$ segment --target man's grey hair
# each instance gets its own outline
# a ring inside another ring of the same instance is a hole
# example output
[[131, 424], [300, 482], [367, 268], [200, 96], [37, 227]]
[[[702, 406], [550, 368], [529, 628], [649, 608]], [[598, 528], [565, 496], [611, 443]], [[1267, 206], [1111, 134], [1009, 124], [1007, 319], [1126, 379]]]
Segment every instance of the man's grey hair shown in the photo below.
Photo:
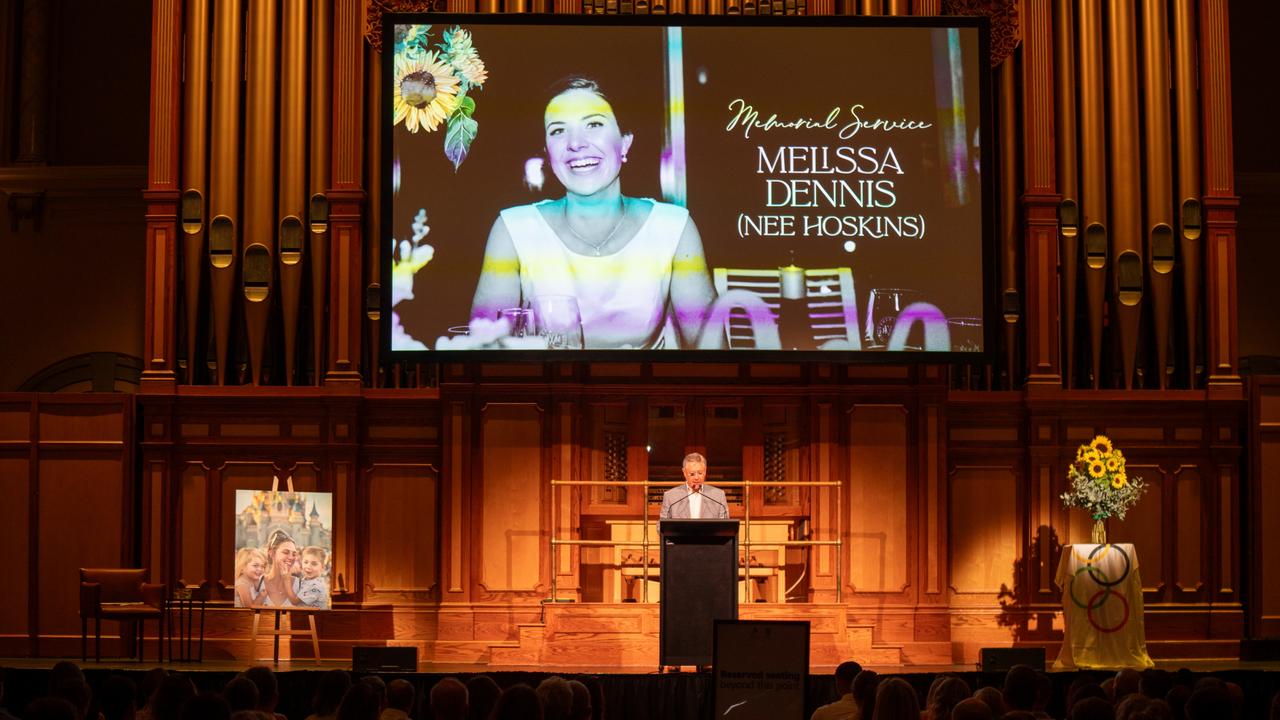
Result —
[[705, 465], [707, 464], [706, 459], [702, 454], [693, 451], [685, 456], [682, 462], [682, 468], [692, 463], [699, 463]]

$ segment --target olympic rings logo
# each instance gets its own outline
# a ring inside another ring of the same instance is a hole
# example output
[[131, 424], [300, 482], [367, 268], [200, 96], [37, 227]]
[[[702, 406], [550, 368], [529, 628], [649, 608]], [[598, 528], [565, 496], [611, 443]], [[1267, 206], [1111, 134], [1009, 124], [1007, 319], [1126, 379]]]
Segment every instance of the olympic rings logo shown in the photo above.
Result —
[[[1082, 564], [1074, 573], [1068, 588], [1068, 595], [1074, 604], [1085, 611], [1090, 622], [1100, 633], [1113, 633], [1124, 627], [1129, 620], [1130, 606], [1126, 598], [1113, 588], [1126, 580], [1132, 566], [1130, 556], [1119, 545], [1096, 545], [1085, 559], [1072, 547], [1073, 556]], [[1118, 623], [1109, 627], [1102, 627], [1094, 616], [1094, 611], [1103, 607], [1112, 595], [1123, 605], [1123, 615]], [[1115, 580], [1111, 580], [1101, 568], [1096, 565], [1113, 549], [1124, 559], [1124, 570]], [[1100, 587], [1089, 599], [1087, 603], [1079, 601], [1075, 589], [1076, 581], [1083, 573], [1088, 573], [1090, 580]]]

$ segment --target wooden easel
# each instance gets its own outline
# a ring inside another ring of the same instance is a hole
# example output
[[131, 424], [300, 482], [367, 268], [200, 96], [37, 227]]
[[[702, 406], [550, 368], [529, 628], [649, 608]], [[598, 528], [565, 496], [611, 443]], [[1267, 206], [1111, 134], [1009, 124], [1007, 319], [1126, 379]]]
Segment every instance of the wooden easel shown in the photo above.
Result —
[[[289, 629], [281, 629], [281, 616], [288, 613], [291, 609], [254, 608], [251, 635], [251, 656], [256, 660], [256, 654], [257, 640], [259, 633], [273, 636], [273, 664], [279, 665], [280, 636], [310, 636], [315, 661], [318, 666], [321, 661], [315, 616], [315, 612], [306, 612], [310, 627], [295, 630], [291, 621]], [[274, 623], [272, 628], [260, 631], [260, 619], [264, 613], [270, 613], [274, 615]]]
[[[273, 664], [279, 665], [280, 636], [310, 636], [315, 661], [318, 666], [321, 662], [315, 612], [289, 608], [253, 608], [253, 619], [251, 633], [251, 656], [256, 660], [257, 641], [259, 633], [273, 636]], [[289, 629], [281, 629], [281, 617], [288, 612], [306, 613], [309, 623], [307, 628], [295, 630], [291, 620]], [[260, 631], [260, 620], [264, 613], [274, 614], [273, 628]], [[278, 476], [273, 476], [271, 491], [277, 493], [279, 482]], [[286, 480], [288, 493], [294, 492], [291, 475]]]

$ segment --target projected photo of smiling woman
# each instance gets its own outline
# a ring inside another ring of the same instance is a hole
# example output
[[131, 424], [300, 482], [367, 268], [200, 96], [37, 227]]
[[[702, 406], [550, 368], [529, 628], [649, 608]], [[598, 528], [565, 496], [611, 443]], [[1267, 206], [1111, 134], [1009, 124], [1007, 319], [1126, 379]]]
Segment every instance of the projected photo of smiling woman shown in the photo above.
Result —
[[580, 76], [562, 80], [552, 89], [542, 117], [547, 164], [564, 189], [563, 197], [502, 209], [490, 232], [471, 309], [472, 323], [511, 316], [513, 309], [528, 308], [534, 323], [554, 322], [553, 316], [576, 315], [581, 325], [582, 343], [563, 346], [591, 349], [697, 348], [707, 313], [716, 296], [697, 228], [685, 208], [651, 199], [630, 197], [623, 194], [621, 174], [636, 137], [624, 131], [610, 101], [596, 82]]

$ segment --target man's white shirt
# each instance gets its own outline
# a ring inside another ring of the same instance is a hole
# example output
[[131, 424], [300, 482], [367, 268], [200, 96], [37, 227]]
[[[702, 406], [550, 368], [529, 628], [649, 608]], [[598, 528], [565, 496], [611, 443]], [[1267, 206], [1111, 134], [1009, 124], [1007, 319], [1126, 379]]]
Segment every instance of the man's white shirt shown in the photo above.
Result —
[[703, 497], [701, 492], [695, 492], [691, 490], [688, 498], [689, 508], [689, 517], [694, 519], [701, 518], [701, 512]]

